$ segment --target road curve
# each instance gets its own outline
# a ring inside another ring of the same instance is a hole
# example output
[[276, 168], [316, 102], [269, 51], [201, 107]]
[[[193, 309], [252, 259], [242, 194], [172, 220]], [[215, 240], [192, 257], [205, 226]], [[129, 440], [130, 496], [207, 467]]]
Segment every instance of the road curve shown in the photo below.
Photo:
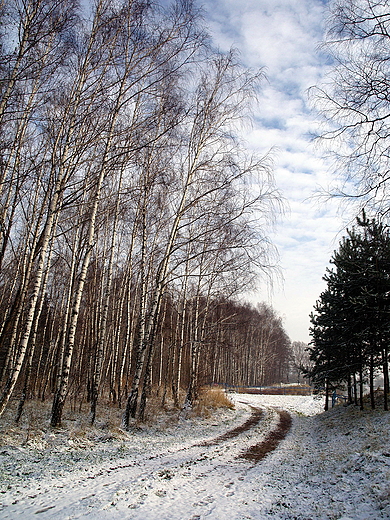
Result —
[[271, 430], [261, 442], [251, 446], [240, 454], [238, 457], [254, 463], [258, 463], [269, 453], [275, 450], [288, 433], [292, 424], [292, 417], [286, 410], [276, 410], [279, 416], [279, 420], [275, 428]]
[[255, 426], [263, 419], [264, 415], [264, 411], [261, 409], [256, 407], [250, 406], [252, 410], [252, 414], [247, 421], [240, 425], [213, 439], [194, 445], [197, 446], [213, 446], [225, 441], [236, 437]]

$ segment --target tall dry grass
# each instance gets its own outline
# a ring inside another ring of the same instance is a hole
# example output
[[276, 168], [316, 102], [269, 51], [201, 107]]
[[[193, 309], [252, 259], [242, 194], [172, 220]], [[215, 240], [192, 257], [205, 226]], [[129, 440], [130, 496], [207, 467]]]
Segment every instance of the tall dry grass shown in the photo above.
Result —
[[232, 410], [235, 408], [233, 403], [227, 396], [225, 392], [222, 388], [218, 387], [202, 387], [199, 393], [199, 398], [197, 403], [194, 408], [194, 412], [199, 415], [210, 416], [216, 409], [221, 408], [227, 408]]
[[[90, 425], [89, 403], [81, 402], [76, 404], [70, 401], [65, 404], [62, 427], [53, 429], [50, 425], [51, 401], [27, 400], [21, 419], [17, 425], [14, 420], [17, 406], [17, 399], [11, 402], [0, 420], [0, 446], [19, 446], [34, 445], [47, 447], [63, 443], [93, 445], [97, 443], [113, 440], [122, 440], [127, 438], [127, 433], [121, 429], [122, 410], [108, 401], [102, 398], [98, 407], [96, 420], [94, 425]], [[134, 420], [132, 426], [138, 428], [146, 429], [151, 427], [164, 430], [177, 424], [182, 417], [209, 417], [218, 409], [223, 408], [234, 409], [234, 405], [228, 398], [222, 388], [214, 387], [205, 387], [200, 390], [199, 399], [194, 408], [183, 415], [182, 410], [175, 407], [172, 399], [168, 397], [163, 407], [161, 403], [161, 396], [152, 395], [148, 403], [145, 423]], [[185, 391], [180, 394], [181, 403], [185, 398]]]

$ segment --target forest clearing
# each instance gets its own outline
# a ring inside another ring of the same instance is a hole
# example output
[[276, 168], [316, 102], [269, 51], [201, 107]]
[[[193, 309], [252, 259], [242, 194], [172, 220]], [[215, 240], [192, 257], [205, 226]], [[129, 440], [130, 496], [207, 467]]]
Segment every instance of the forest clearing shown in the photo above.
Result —
[[[75, 419], [73, 427], [54, 430], [45, 426], [49, 421], [34, 427], [34, 435], [26, 426], [24, 439], [7, 443], [7, 426], [1, 429], [1, 501], [0, 518], [7, 519], [38, 517], [44, 519], [167, 519], [179, 520], [222, 519], [248, 519], [347, 520], [384, 519], [390, 517], [390, 491], [389, 414], [380, 409], [360, 411], [356, 406], [338, 406], [323, 413], [323, 399], [307, 396], [233, 394], [234, 410], [226, 408], [204, 417], [179, 418], [176, 424], [171, 419], [128, 431], [113, 427], [100, 417], [94, 426], [76, 432], [79, 425]], [[259, 462], [243, 457], [248, 449], [262, 442], [278, 425], [281, 408], [292, 417], [291, 428], [275, 450], [270, 452]], [[254, 409], [263, 411], [254, 421]], [[239, 427], [252, 420], [249, 429]]]

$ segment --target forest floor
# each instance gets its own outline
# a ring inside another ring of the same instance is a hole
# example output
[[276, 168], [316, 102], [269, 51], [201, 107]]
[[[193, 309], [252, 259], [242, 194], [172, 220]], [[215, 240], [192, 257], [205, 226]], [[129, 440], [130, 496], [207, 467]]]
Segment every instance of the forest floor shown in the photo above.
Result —
[[101, 420], [93, 427], [82, 426], [76, 413], [67, 420], [64, 428], [53, 430], [48, 427], [47, 418], [40, 417], [30, 407], [22, 425], [16, 428], [6, 416], [0, 424], [0, 519], [38, 518], [42, 519], [151, 520], [242, 520], [246, 519], [301, 520], [377, 520], [390, 518], [390, 413], [379, 409], [361, 411], [355, 406], [339, 406], [322, 414], [323, 401], [309, 396], [278, 396], [233, 394], [234, 410], [220, 409], [207, 417], [178, 418], [176, 422], [159, 420], [152, 425], [124, 432], [110, 422]]

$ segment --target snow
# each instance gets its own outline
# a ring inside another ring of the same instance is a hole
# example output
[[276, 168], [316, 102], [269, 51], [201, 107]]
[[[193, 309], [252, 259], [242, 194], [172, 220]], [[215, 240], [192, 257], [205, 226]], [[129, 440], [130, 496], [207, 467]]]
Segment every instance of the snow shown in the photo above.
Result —
[[[0, 449], [0, 519], [68, 519], [201, 520], [205, 519], [222, 520], [266, 519], [281, 520], [377, 520], [390, 518], [390, 414], [379, 409], [361, 411], [354, 406], [339, 406], [322, 414], [323, 401], [309, 396], [277, 396], [238, 394], [233, 396], [235, 410], [219, 411], [207, 418], [183, 419], [170, 427], [137, 429], [113, 438], [108, 435], [93, 441], [87, 438], [66, 439], [62, 434], [48, 431], [39, 439], [33, 439], [21, 445], [3, 445]], [[291, 430], [277, 448], [258, 463], [251, 463], [239, 457], [246, 449], [260, 442], [277, 424], [279, 409], [289, 410], [293, 419]], [[246, 421], [252, 413], [253, 407], [264, 409], [264, 415], [258, 424], [234, 437], [215, 443], [201, 446], [202, 442], [213, 439]]]

